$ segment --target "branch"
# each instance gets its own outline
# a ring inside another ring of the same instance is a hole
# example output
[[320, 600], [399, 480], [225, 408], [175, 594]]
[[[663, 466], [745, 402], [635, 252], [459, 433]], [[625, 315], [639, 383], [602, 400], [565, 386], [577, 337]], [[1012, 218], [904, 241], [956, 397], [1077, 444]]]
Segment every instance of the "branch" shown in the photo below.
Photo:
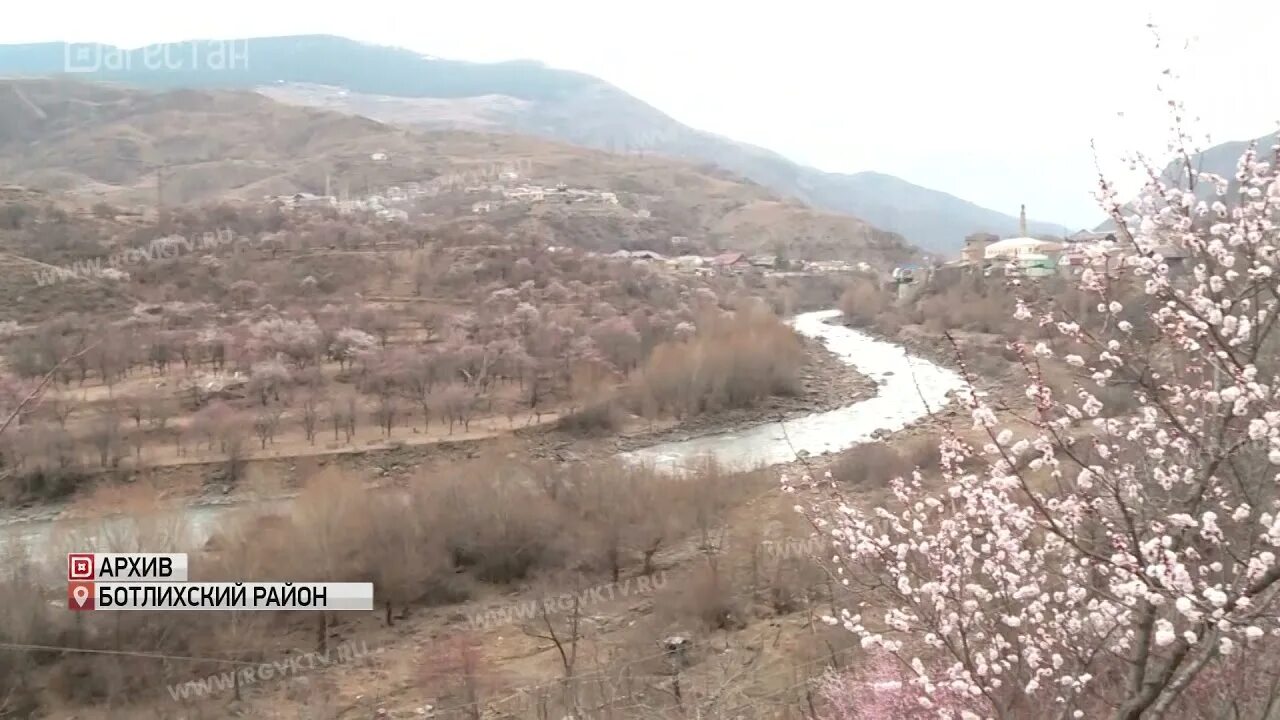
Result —
[[38, 398], [44, 389], [52, 380], [58, 371], [68, 362], [84, 355], [98, 345], [100, 341], [80, 350], [64, 358], [54, 365], [42, 378], [35, 388], [21, 401], [0, 426], [0, 435], [2, 435], [9, 426], [20, 414], [25, 407]]

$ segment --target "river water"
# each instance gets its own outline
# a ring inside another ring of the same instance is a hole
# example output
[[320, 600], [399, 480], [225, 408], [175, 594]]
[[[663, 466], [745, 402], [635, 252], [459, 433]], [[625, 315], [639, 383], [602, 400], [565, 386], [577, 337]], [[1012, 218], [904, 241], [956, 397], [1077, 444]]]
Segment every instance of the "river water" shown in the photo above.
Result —
[[869, 440], [879, 431], [897, 431], [948, 404], [948, 394], [965, 386], [959, 374], [909, 353], [899, 346], [846, 327], [827, 322], [842, 315], [837, 309], [800, 314], [790, 322], [801, 335], [820, 339], [832, 353], [877, 384], [877, 396], [831, 411], [811, 414], [796, 419], [643, 448], [622, 455], [623, 459], [651, 464], [669, 470], [701, 458], [709, 458], [730, 469], [743, 470], [795, 461], [799, 452], [810, 455], [841, 451]]
[[[800, 334], [818, 339], [841, 360], [877, 383], [877, 396], [832, 411], [817, 413], [786, 421], [656, 445], [621, 454], [623, 460], [653, 464], [660, 469], [672, 471], [685, 464], [709, 457], [725, 468], [743, 470], [795, 461], [798, 452], [810, 455], [841, 451], [872, 439], [875, 433], [897, 431], [948, 404], [949, 394], [965, 385], [958, 374], [907, 352], [901, 347], [829, 321], [840, 316], [838, 309], [800, 314], [790, 321]], [[16, 522], [0, 531], [0, 535], [31, 547], [54, 541], [62, 544], [78, 535], [84, 548], [97, 544], [92, 540], [101, 533], [128, 536], [133, 522], [129, 517], [81, 522], [75, 520]], [[206, 506], [185, 509], [186, 529], [198, 544], [210, 535], [229, 506]], [[261, 509], [288, 511], [288, 501], [269, 501]]]

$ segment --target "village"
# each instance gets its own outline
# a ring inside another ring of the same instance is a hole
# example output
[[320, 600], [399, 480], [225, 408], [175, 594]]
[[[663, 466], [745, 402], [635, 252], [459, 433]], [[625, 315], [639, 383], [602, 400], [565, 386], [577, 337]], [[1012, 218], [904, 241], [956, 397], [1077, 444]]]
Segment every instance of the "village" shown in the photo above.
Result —
[[[749, 256], [744, 252], [728, 251], [709, 256], [691, 254], [668, 257], [650, 250], [619, 250], [605, 255], [612, 258], [647, 263], [660, 263], [677, 272], [706, 276], [718, 274], [741, 274], [752, 270], [766, 271], [773, 275], [826, 273], [873, 272], [873, 268], [866, 262], [855, 263], [835, 260], [817, 261], [784, 258], [774, 254], [758, 254]], [[672, 238], [673, 244], [679, 245], [679, 236]]]
[[[939, 262], [926, 260], [925, 264], [898, 267], [893, 270], [889, 284], [900, 300], [908, 300], [932, 283], [948, 283], [961, 276], [998, 277], [1018, 281], [1058, 277], [1077, 278], [1087, 267], [1098, 271], [1113, 272], [1120, 268], [1125, 252], [1114, 231], [1084, 230], [1059, 238], [1030, 235], [1027, 230], [1026, 207], [1021, 208], [1019, 234], [1014, 237], [1002, 238], [986, 231], [966, 235], [960, 258]], [[1188, 253], [1186, 249], [1170, 245], [1153, 248], [1175, 275], [1181, 272]]]
[[[359, 197], [348, 197], [346, 191], [336, 194], [331, 191], [334, 183], [326, 177], [326, 194], [302, 192], [289, 195], [267, 196], [266, 201], [288, 211], [331, 209], [341, 215], [363, 214], [388, 222], [408, 222], [410, 218], [435, 213], [420, 213], [415, 206], [418, 201], [454, 192], [475, 199], [461, 205], [473, 216], [483, 216], [510, 208], [568, 209], [575, 215], [621, 214], [643, 220], [650, 218], [652, 213], [643, 206], [660, 198], [628, 193], [626, 205], [621, 203], [617, 192], [592, 188], [574, 187], [564, 183], [548, 186], [522, 181], [521, 172], [529, 168], [510, 164], [489, 166], [461, 173], [451, 173], [426, 181], [410, 181]], [[645, 264], [659, 264], [671, 271], [692, 276], [737, 275], [755, 271], [777, 276], [816, 274], [873, 273], [874, 269], [866, 262], [788, 258], [773, 253], [751, 254], [730, 249], [713, 250], [718, 247], [733, 247], [733, 238], [711, 243], [712, 253], [698, 254], [691, 251], [706, 244], [681, 235], [672, 235], [669, 241], [670, 248], [689, 250], [682, 254], [664, 254], [650, 249], [622, 249], [611, 252], [588, 251], [583, 254]], [[571, 247], [549, 246], [548, 252], [570, 252]], [[370, 159], [385, 160], [385, 154], [375, 153]]]
[[[265, 196], [266, 201], [287, 210], [332, 208], [340, 214], [368, 213], [383, 221], [409, 221], [416, 202], [456, 191], [476, 199], [467, 206], [472, 214], [486, 214], [505, 207], [528, 206], [543, 203], [576, 204], [578, 210], [590, 206], [606, 209], [620, 207], [617, 193], [595, 189], [572, 187], [562, 182], [550, 187], [520, 182], [522, 165], [500, 164], [459, 172], [447, 173], [425, 181], [409, 181], [352, 198], [346, 189], [334, 194], [332, 177], [326, 176], [324, 194], [301, 192], [288, 195]], [[369, 155], [374, 162], [387, 161], [388, 155], [380, 152]], [[647, 211], [637, 210], [635, 216], [644, 217]]]
[[[943, 265], [968, 269], [980, 268], [988, 274], [994, 266], [1002, 268], [1007, 275], [1030, 278], [1046, 277], [1057, 275], [1068, 277], [1076, 276], [1086, 267], [1113, 270], [1119, 266], [1123, 248], [1119, 247], [1115, 232], [1082, 230], [1060, 239], [1030, 236], [1027, 232], [1026, 205], [1021, 209], [1019, 237], [1001, 239], [989, 233], [975, 233], [966, 237], [960, 259]], [[1173, 268], [1179, 267], [1188, 254], [1185, 249], [1167, 245], [1153, 249]]]
[[[548, 186], [521, 181], [520, 168], [507, 165], [444, 175], [428, 181], [411, 181], [360, 197], [332, 194], [326, 177], [326, 194], [300, 193], [265, 198], [286, 210], [330, 208], [343, 215], [360, 213], [388, 222], [408, 222], [416, 201], [455, 192], [477, 199], [463, 206], [473, 215], [486, 215], [507, 208], [544, 206], [553, 207], [572, 206], [573, 213], [622, 213], [643, 219], [650, 216], [647, 208], [629, 209], [621, 203], [617, 192], [559, 184]], [[1005, 238], [984, 231], [967, 234], [959, 258], [947, 260], [925, 256], [921, 263], [895, 267], [884, 284], [902, 299], [908, 299], [931, 281], [958, 273], [1031, 279], [1076, 276], [1086, 267], [1115, 269], [1122, 252], [1113, 233], [1085, 230], [1061, 238], [1028, 234], [1025, 205], [1021, 208], [1019, 235]], [[867, 262], [786, 258], [771, 253], [753, 254], [731, 250], [710, 254], [664, 254], [648, 249], [622, 249], [607, 253], [586, 252], [590, 255], [649, 264], [660, 264], [674, 272], [698, 276], [766, 272], [772, 275], [792, 275], [846, 273], [875, 273]], [[1171, 266], [1178, 267], [1187, 252], [1171, 246], [1157, 249]], [[679, 248], [694, 245], [687, 236], [671, 236], [670, 247]], [[638, 196], [627, 204], [643, 205], [646, 198]], [[549, 252], [564, 252], [570, 248], [551, 246]], [[372, 159], [387, 159], [376, 152]]]

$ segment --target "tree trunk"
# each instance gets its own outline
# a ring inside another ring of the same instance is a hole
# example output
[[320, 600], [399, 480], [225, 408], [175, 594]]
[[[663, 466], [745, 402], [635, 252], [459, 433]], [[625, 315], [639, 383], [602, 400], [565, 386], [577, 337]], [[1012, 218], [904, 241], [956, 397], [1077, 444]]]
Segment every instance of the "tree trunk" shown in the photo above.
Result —
[[328, 633], [327, 612], [321, 611], [318, 618], [318, 651], [321, 653], [327, 653], [327, 637]]

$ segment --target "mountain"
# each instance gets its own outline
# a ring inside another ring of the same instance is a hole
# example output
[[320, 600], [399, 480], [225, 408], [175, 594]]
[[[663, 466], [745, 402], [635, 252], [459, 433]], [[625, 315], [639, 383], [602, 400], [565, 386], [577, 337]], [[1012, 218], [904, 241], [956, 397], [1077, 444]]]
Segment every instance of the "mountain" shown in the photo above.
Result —
[[[1192, 156], [1192, 163], [1199, 171], [1216, 174], [1228, 179], [1233, 191], [1236, 186], [1235, 177], [1238, 162], [1251, 143], [1255, 143], [1259, 153], [1269, 162], [1275, 145], [1280, 142], [1280, 131], [1249, 141], [1229, 141], [1208, 148]], [[1165, 180], [1174, 181], [1185, 176], [1185, 165], [1176, 161], [1171, 163], [1164, 172]], [[1197, 194], [1207, 198], [1215, 194], [1210, 186], [1198, 189]]]
[[[1261, 158], [1268, 162], [1272, 161], [1275, 146], [1280, 143], [1280, 131], [1252, 140], [1227, 141], [1210, 147], [1200, 152], [1192, 154], [1190, 159], [1193, 167], [1201, 172], [1219, 175], [1227, 179], [1229, 183], [1229, 192], [1234, 193], [1238, 186], [1235, 177], [1238, 162], [1251, 143], [1255, 145]], [[1186, 179], [1185, 163], [1175, 159], [1166, 166], [1161, 176], [1166, 183], [1185, 187]], [[1203, 200], [1210, 200], [1216, 197], [1216, 191], [1213, 185], [1202, 183], [1196, 187], [1196, 196]], [[1096, 227], [1094, 231], [1108, 231], [1115, 229], [1115, 223], [1108, 218]]]
[[[717, 168], [668, 157], [619, 155], [525, 135], [403, 129], [361, 117], [281, 103], [255, 92], [222, 90], [148, 90], [61, 78], [0, 80], [0, 175], [6, 183], [62, 193], [87, 207], [99, 201], [148, 211], [159, 202], [171, 206], [300, 194], [391, 195], [391, 189], [425, 184], [441, 190], [412, 208], [426, 222], [484, 222], [499, 230], [547, 236], [552, 242], [612, 251], [623, 247], [678, 251], [672, 236], [689, 238], [693, 249], [763, 252], [785, 245], [808, 258], [862, 261], [883, 267], [915, 260], [916, 252], [899, 235], [882, 231], [857, 218], [812, 208]], [[552, 188], [559, 186], [614, 193], [618, 203], [510, 202], [492, 189], [507, 169], [518, 170], [519, 181]], [[474, 205], [491, 199], [502, 211], [477, 216]]]
[[[878, 227], [898, 233], [927, 251], [949, 254], [961, 247], [965, 234], [978, 231], [1012, 235], [1019, 227], [1015, 217], [980, 207], [956, 197], [878, 173], [828, 173], [790, 161], [777, 153], [689, 127], [614, 86], [586, 74], [552, 68], [534, 61], [474, 63], [435, 59], [403, 49], [371, 45], [333, 36], [314, 35], [221, 41], [194, 41], [127, 51], [107, 46], [54, 43], [0, 46], [0, 75], [47, 75], [75, 69], [85, 79], [114, 81], [147, 87], [254, 88], [279, 100], [367, 116], [381, 121], [437, 129], [458, 129], [531, 134], [618, 153], [657, 153], [713, 164], [790, 197], [830, 211], [854, 215]], [[1037, 233], [1062, 234], [1062, 226], [1032, 221], [1030, 230]]]

